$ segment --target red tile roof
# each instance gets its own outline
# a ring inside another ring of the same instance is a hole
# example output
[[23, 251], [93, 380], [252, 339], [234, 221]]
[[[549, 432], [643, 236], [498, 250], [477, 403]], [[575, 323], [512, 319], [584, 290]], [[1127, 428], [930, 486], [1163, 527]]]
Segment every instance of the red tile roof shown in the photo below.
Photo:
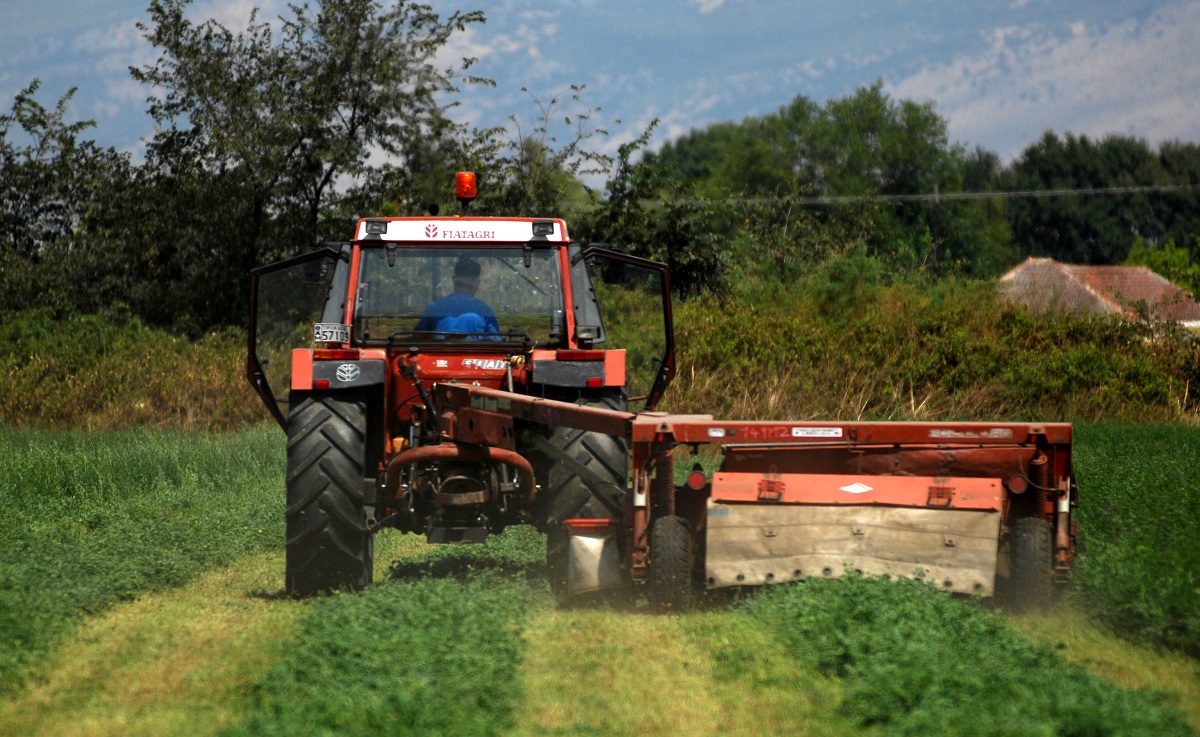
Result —
[[1000, 278], [1000, 289], [1014, 302], [1028, 305], [1036, 311], [1059, 311], [1071, 313], [1120, 313], [1135, 317], [1145, 314], [1154, 319], [1188, 322], [1200, 321], [1200, 304], [1189, 294], [1145, 266], [1088, 266], [1063, 264], [1048, 258], [1029, 258]]

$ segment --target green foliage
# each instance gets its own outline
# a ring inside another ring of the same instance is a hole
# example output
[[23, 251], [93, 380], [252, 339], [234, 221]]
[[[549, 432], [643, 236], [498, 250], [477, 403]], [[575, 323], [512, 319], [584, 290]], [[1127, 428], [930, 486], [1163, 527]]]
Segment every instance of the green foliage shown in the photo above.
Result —
[[777, 189], [773, 197], [746, 201], [741, 204], [740, 216], [744, 227], [734, 249], [736, 264], [754, 282], [787, 283], [800, 280], [809, 272], [827, 262], [836, 260], [850, 253], [863, 253], [876, 238], [876, 227], [868, 208], [850, 206], [831, 209], [815, 208], [803, 201], [812, 193], [802, 191], [799, 184], [794, 183]]
[[382, 734], [461, 735], [494, 735], [507, 732], [515, 723], [514, 712], [520, 700], [518, 673], [522, 647], [520, 628], [534, 599], [526, 581], [527, 569], [544, 567], [544, 538], [528, 528], [513, 529], [483, 546], [445, 546], [400, 566], [388, 581], [357, 595], [337, 596], [318, 602], [302, 624], [300, 634], [257, 688], [250, 716], [226, 735]]
[[1038, 419], [1047, 420], [1121, 418], [1194, 421], [1200, 408], [1192, 388], [1200, 374], [1200, 347], [1187, 332], [1169, 325], [1139, 323], [1117, 318], [1038, 317], [1003, 300], [989, 281], [900, 279], [891, 281], [878, 258], [854, 254], [824, 265], [796, 284], [754, 284], [724, 302], [709, 297], [676, 305], [675, 321], [681, 374], [668, 398], [668, 409], [744, 419], [788, 418], [965, 419]]
[[1078, 516], [1081, 533], [1081, 553], [1073, 593], [1091, 614], [1126, 635], [1200, 656], [1200, 547], [1200, 492], [1194, 481], [1200, 474], [1200, 434], [1195, 427], [1120, 424], [1084, 425], [1076, 428], [1074, 463], [1081, 496]]
[[907, 200], [911, 196], [960, 191], [967, 159], [959, 146], [949, 144], [945, 123], [932, 104], [896, 100], [884, 93], [881, 81], [819, 106], [801, 95], [776, 113], [737, 124], [722, 123], [684, 136], [647, 159], [647, 166], [681, 177], [695, 194], [722, 202], [720, 214], [708, 217], [709, 230], [733, 237], [741, 228], [751, 242], [739, 252], [739, 261], [753, 271], [788, 282], [813, 265], [863, 247], [883, 257], [898, 250], [897, 244], [917, 244], [923, 236], [929, 241], [915, 263], [939, 271], [943, 262], [971, 273], [990, 273], [996, 269], [996, 252], [1006, 250], [1007, 234], [997, 213], [978, 203], [956, 203], [954, 207]]
[[338, 177], [360, 174], [374, 149], [401, 156], [410, 140], [448, 127], [436, 95], [455, 91], [456, 75], [465, 74], [474, 60], [466, 59], [456, 68], [442, 70], [429, 62], [452, 36], [483, 20], [482, 12], [456, 12], [444, 19], [424, 5], [401, 1], [386, 7], [372, 0], [346, 0], [321, 5], [316, 11], [306, 5], [292, 5], [276, 40], [271, 27], [253, 15], [245, 31], [233, 32], [214, 20], [194, 25], [185, 14], [191, 0], [155, 0], [149, 8], [150, 22], [138, 26], [161, 54], [154, 64], [131, 70], [135, 80], [161, 89], [164, 95], [151, 103], [150, 113], [165, 131], [174, 131], [177, 124], [187, 125], [196, 137], [198, 159], [207, 171], [240, 170], [242, 194], [253, 209], [252, 232], [238, 238], [257, 252], [266, 210], [282, 209], [304, 224], [297, 233], [316, 241], [317, 216]]
[[[1148, 243], [1140, 236], [1134, 243], [1124, 263], [1128, 266], [1145, 266], [1191, 294], [1200, 294], [1200, 264], [1194, 262], [1192, 254], [1188, 249], [1176, 246], [1174, 240], [1169, 240], [1160, 247]], [[1200, 242], [1200, 237], [1192, 236], [1193, 242]]]
[[282, 539], [282, 499], [283, 457], [277, 433], [265, 429], [217, 437], [144, 431], [112, 433], [16, 430], [0, 428], [0, 691], [12, 690], [58, 639], [70, 632], [81, 617], [101, 612], [118, 601], [188, 581], [204, 570], [229, 564], [246, 554], [276, 547]]
[[[1038, 198], [1024, 197], [1013, 199], [1009, 209], [1013, 234], [1023, 253], [1047, 256], [1069, 263], [1120, 264], [1129, 254], [1131, 233], [1152, 241], [1164, 242], [1172, 239], [1180, 243], [1200, 229], [1196, 214], [1200, 196], [1194, 190], [1156, 193], [1131, 191], [1117, 195]], [[1143, 140], [1121, 135], [1110, 135], [1098, 140], [1068, 133], [1062, 138], [1048, 130], [1039, 141], [1026, 148], [1002, 178], [1005, 188], [1019, 190], [1111, 188], [1192, 185], [1200, 174], [1200, 151], [1195, 144], [1164, 144], [1157, 153]]]
[[855, 252], [842, 257], [829, 260], [807, 276], [803, 285], [808, 297], [822, 316], [840, 321], [859, 316], [874, 300], [881, 285], [883, 266], [880, 261], [861, 252]]
[[455, 12], [443, 18], [426, 5], [399, 0], [386, 5], [366, 0], [294, 5], [274, 28], [254, 14], [244, 31], [231, 30], [212, 20], [196, 24], [189, 19], [190, 0], [154, 0], [140, 29], [161, 54], [152, 64], [131, 70], [134, 80], [155, 88], [148, 110], [158, 126], [143, 163], [133, 167], [125, 156], [78, 139], [89, 123], [64, 123], [70, 92], [49, 112], [34, 100], [36, 81], [16, 97], [12, 113], [0, 117], [0, 311], [47, 304], [61, 312], [93, 312], [123, 302], [148, 323], [174, 325], [198, 335], [213, 326], [244, 322], [247, 302], [246, 273], [257, 265], [308, 248], [323, 235], [345, 239], [350, 227], [337, 209], [336, 185], [366, 175], [369, 155], [382, 151], [420, 174], [426, 153], [465, 139], [463, 128], [447, 120], [444, 97], [458, 90], [473, 59], [447, 69], [431, 61], [454, 35], [483, 20], [482, 12]]
[[[705, 290], [722, 292], [729, 263], [727, 252], [720, 247], [722, 238], [709, 228], [713, 211], [703, 202], [690, 201], [664, 169], [635, 163], [632, 157], [646, 146], [658, 121], [651, 123], [638, 138], [619, 147], [615, 169], [606, 186], [606, 195], [596, 208], [585, 215], [576, 228], [586, 242], [602, 242], [634, 255], [666, 263], [670, 270], [672, 291], [685, 297]], [[661, 205], [649, 204], [652, 198], [663, 198]]]
[[1162, 706], [1159, 695], [1120, 691], [1079, 666], [1071, 666], [1049, 648], [1032, 645], [998, 615], [940, 593], [921, 581], [887, 581], [850, 575], [837, 580], [818, 580], [768, 589], [744, 605], [751, 615], [773, 629], [796, 657], [813, 662], [827, 674], [846, 680], [846, 693], [838, 711], [864, 728], [875, 727], [887, 735], [1025, 735], [1033, 734], [1190, 735], [1190, 730], [1180, 713]]
[[957, 179], [957, 151], [948, 144], [945, 121], [936, 113], [933, 104], [893, 99], [883, 91], [882, 80], [820, 106], [801, 95], [775, 113], [738, 124], [723, 123], [693, 132], [664, 147], [655, 160], [679, 171], [687, 178], [702, 181], [712, 196], [741, 192], [753, 196], [771, 195], [794, 180], [813, 187], [816, 195], [845, 195], [929, 192], [931, 184]]
[[0, 313], [39, 304], [62, 309], [72, 306], [95, 310], [112, 300], [122, 287], [119, 267], [106, 252], [79, 253], [111, 213], [111, 202], [130, 180], [131, 170], [127, 156], [80, 138], [93, 121], [67, 122], [67, 112], [73, 89], [60, 98], [53, 110], [48, 110], [34, 98], [41, 84], [36, 79], [15, 96], [10, 113], [0, 114]]
[[585, 85], [572, 85], [544, 101], [523, 88], [538, 110], [536, 116], [529, 123], [514, 114], [509, 116], [513, 137], [508, 144], [499, 144], [506, 132], [499, 128], [475, 131], [470, 149], [475, 160], [463, 168], [476, 172], [482, 179], [483, 188], [478, 201], [471, 206], [483, 214], [502, 216], [542, 216], [561, 213], [563, 207], [590, 202], [592, 193], [580, 182], [580, 177], [603, 174], [611, 163], [611, 157], [587, 148], [591, 139], [609, 135], [598, 123], [599, 108], [585, 108], [581, 101]]
[[246, 346], [244, 334], [227, 328], [192, 341], [163, 330], [148, 328], [124, 312], [56, 320], [49, 309], [37, 309], [16, 313], [0, 323], [0, 369], [8, 379], [0, 394], [0, 417], [5, 424], [100, 428], [148, 426], [187, 429], [231, 429], [262, 422], [267, 415], [243, 376]]

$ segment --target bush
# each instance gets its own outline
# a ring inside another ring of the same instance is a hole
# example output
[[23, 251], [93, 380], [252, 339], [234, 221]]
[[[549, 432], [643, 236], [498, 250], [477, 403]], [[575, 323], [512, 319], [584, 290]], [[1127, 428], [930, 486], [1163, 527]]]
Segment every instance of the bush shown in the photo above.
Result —
[[1036, 317], [1003, 301], [992, 282], [947, 280], [933, 285], [911, 282], [877, 284], [877, 269], [864, 267], [864, 282], [853, 289], [833, 287], [851, 282], [850, 260], [814, 274], [810, 282], [754, 288], [723, 302], [711, 297], [683, 302], [675, 311], [680, 373], [665, 406], [670, 411], [743, 419], [931, 419], [1056, 421], [1122, 419], [1196, 422], [1200, 408], [1193, 387], [1200, 378], [1200, 342], [1181, 329], [1112, 318]]
[[77, 316], [57, 321], [47, 309], [22, 312], [0, 323], [0, 371], [9, 378], [0, 393], [0, 423], [16, 426], [110, 428], [147, 426], [185, 429], [234, 429], [263, 422], [268, 416], [244, 377], [246, 341], [244, 332], [228, 328], [191, 341], [163, 330], [152, 329], [123, 314]]

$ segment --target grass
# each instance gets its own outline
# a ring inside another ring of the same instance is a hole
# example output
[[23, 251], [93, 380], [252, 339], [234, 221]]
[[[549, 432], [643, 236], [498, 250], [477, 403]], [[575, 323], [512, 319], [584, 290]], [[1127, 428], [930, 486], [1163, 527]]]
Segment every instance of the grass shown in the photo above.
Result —
[[[738, 607], [665, 618], [629, 609], [555, 609], [548, 600], [538, 537], [516, 529], [483, 548], [426, 548], [401, 537], [382, 583], [364, 594], [300, 603], [277, 600], [282, 532], [283, 437], [273, 428], [222, 435], [144, 431], [94, 432], [0, 429], [0, 695], [0, 734], [188, 733], [197, 724], [231, 733], [373, 733], [379, 730], [500, 734], [762, 733], [1187, 734], [1181, 706], [1198, 729], [1200, 628], [1200, 457], [1195, 398], [1196, 345], [1173, 334], [1150, 336], [1143, 327], [1102, 321], [1035, 320], [1020, 311], [995, 312], [986, 292], [946, 287], [927, 296], [900, 289], [864, 294], [851, 319], [815, 308], [800, 293], [789, 311], [749, 302], [722, 310], [698, 300], [679, 307], [681, 365], [686, 367], [667, 409], [747, 417], [1134, 417], [1173, 420], [1176, 424], [1077, 423], [1075, 453], [1082, 544], [1068, 614], [1016, 619], [1017, 630], [977, 607], [906, 584], [853, 580], [771, 589]], [[3, 325], [1, 362], [13, 380], [0, 402], [4, 423], [240, 427], [263, 413], [240, 377], [240, 339], [228, 334], [194, 345], [138, 326], [83, 318], [56, 327], [31, 319]]]
[[1135, 691], [1158, 690], [1169, 696], [1168, 702], [1184, 710], [1194, 731], [1200, 734], [1200, 661], [1182, 653], [1148, 645], [1132, 645], [1126, 637], [1119, 637], [1106, 627], [1098, 624], [1085, 612], [1064, 605], [1049, 613], [1011, 617], [1010, 621], [1031, 640], [1052, 649], [1068, 661], [1086, 666], [1091, 671], [1123, 689]]
[[[483, 546], [430, 547], [417, 536], [387, 533], [378, 538], [378, 583], [364, 593], [297, 602], [281, 597], [282, 557], [278, 551], [240, 557], [234, 565], [199, 575], [183, 586], [146, 592], [86, 620], [46, 656], [27, 686], [0, 703], [0, 734], [363, 734], [392, 733], [525, 735], [749, 734], [1190, 734], [1178, 709], [1200, 688], [1194, 661], [1177, 655], [1148, 660], [1146, 651], [1098, 633], [1079, 618], [1024, 617], [1011, 626], [1002, 616], [911, 582], [856, 578], [773, 587], [725, 605], [680, 615], [652, 615], [635, 604], [555, 608], [545, 579], [541, 536], [527, 528], [514, 528]], [[1174, 700], [1143, 690], [1148, 686], [1171, 689]], [[1094, 674], [1119, 680], [1122, 690]]]
[[260, 680], [271, 664], [278, 660], [308, 605], [274, 596], [282, 567], [281, 554], [258, 554], [239, 561], [237, 566], [206, 573], [184, 587], [140, 597], [87, 620], [42, 663], [33, 684], [0, 705], [0, 735], [137, 735], [212, 734], [240, 718], [247, 687]]
[[101, 614], [114, 604], [153, 591], [184, 584], [205, 571], [224, 566], [253, 553], [276, 548], [282, 537], [282, 498], [283, 456], [277, 432], [258, 430], [220, 436], [139, 431], [97, 433], [0, 429], [0, 694], [19, 685], [30, 666], [38, 664], [55, 642], [74, 629], [84, 616]]
[[1030, 643], [999, 615], [944, 595], [922, 582], [905, 580], [887, 581], [850, 575], [838, 581], [814, 580], [799, 586], [776, 586], [753, 599], [745, 609], [764, 626], [774, 631], [796, 658], [814, 664], [823, 673], [842, 680], [846, 690], [837, 712], [863, 728], [874, 727], [889, 735], [1011, 735], [1049, 734], [1191, 735], [1183, 715], [1156, 693], [1122, 691], [1079, 665], [1071, 665], [1050, 649]]
[[1178, 649], [1200, 658], [1200, 515], [1200, 490], [1194, 481], [1200, 477], [1200, 430], [1182, 425], [1082, 424], [1075, 432], [1075, 469], [1081, 496], [1078, 517], [1081, 534], [1080, 557], [1074, 576], [1073, 599], [1080, 610], [1087, 612], [1115, 631], [1137, 640]]
[[667, 616], [620, 608], [557, 609], [538, 610], [525, 629], [526, 652], [522, 670], [523, 699], [515, 735], [712, 735], [811, 734], [820, 735], [857, 734], [852, 725], [831, 712], [829, 705], [836, 702], [840, 686], [808, 665], [788, 656], [768, 632], [740, 613], [727, 610]]
[[[184, 586], [147, 593], [84, 620], [72, 634], [64, 638], [39, 665], [28, 685], [0, 702], [0, 735], [126, 735], [211, 735], [242, 721], [250, 711], [254, 688], [285, 655], [315, 602], [293, 600], [282, 596], [284, 556], [279, 551], [242, 557], [235, 565], [205, 573]], [[377, 563], [385, 567], [429, 550], [417, 537], [380, 536], [376, 548]]]
[[520, 633], [533, 596], [526, 571], [542, 566], [542, 538], [528, 529], [511, 531], [481, 547], [438, 548], [394, 567], [389, 581], [357, 595], [334, 596], [314, 603], [280, 661], [268, 671], [255, 690], [247, 717], [224, 733], [230, 735], [373, 735], [384, 733], [435, 735], [497, 735], [514, 725], [520, 691], [517, 676], [522, 648]]

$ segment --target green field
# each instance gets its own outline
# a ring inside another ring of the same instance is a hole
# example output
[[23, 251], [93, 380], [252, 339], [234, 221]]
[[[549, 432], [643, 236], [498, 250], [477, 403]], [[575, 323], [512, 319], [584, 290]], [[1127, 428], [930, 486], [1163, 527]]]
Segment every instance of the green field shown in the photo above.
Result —
[[1083, 542], [1075, 589], [1055, 614], [1015, 618], [910, 583], [853, 578], [782, 587], [711, 604], [684, 615], [657, 615], [634, 603], [562, 608], [549, 595], [539, 534], [515, 528], [485, 546], [432, 548], [415, 536], [381, 535], [375, 585], [365, 593], [299, 602], [282, 597], [282, 436], [273, 428], [221, 435], [148, 432], [0, 431], [0, 734], [691, 734], [1190, 734], [1200, 728], [1200, 664], [1197, 660], [1200, 493], [1186, 482], [1200, 475], [1200, 430], [1176, 426], [1096, 424], [1077, 428], [1076, 454]]

